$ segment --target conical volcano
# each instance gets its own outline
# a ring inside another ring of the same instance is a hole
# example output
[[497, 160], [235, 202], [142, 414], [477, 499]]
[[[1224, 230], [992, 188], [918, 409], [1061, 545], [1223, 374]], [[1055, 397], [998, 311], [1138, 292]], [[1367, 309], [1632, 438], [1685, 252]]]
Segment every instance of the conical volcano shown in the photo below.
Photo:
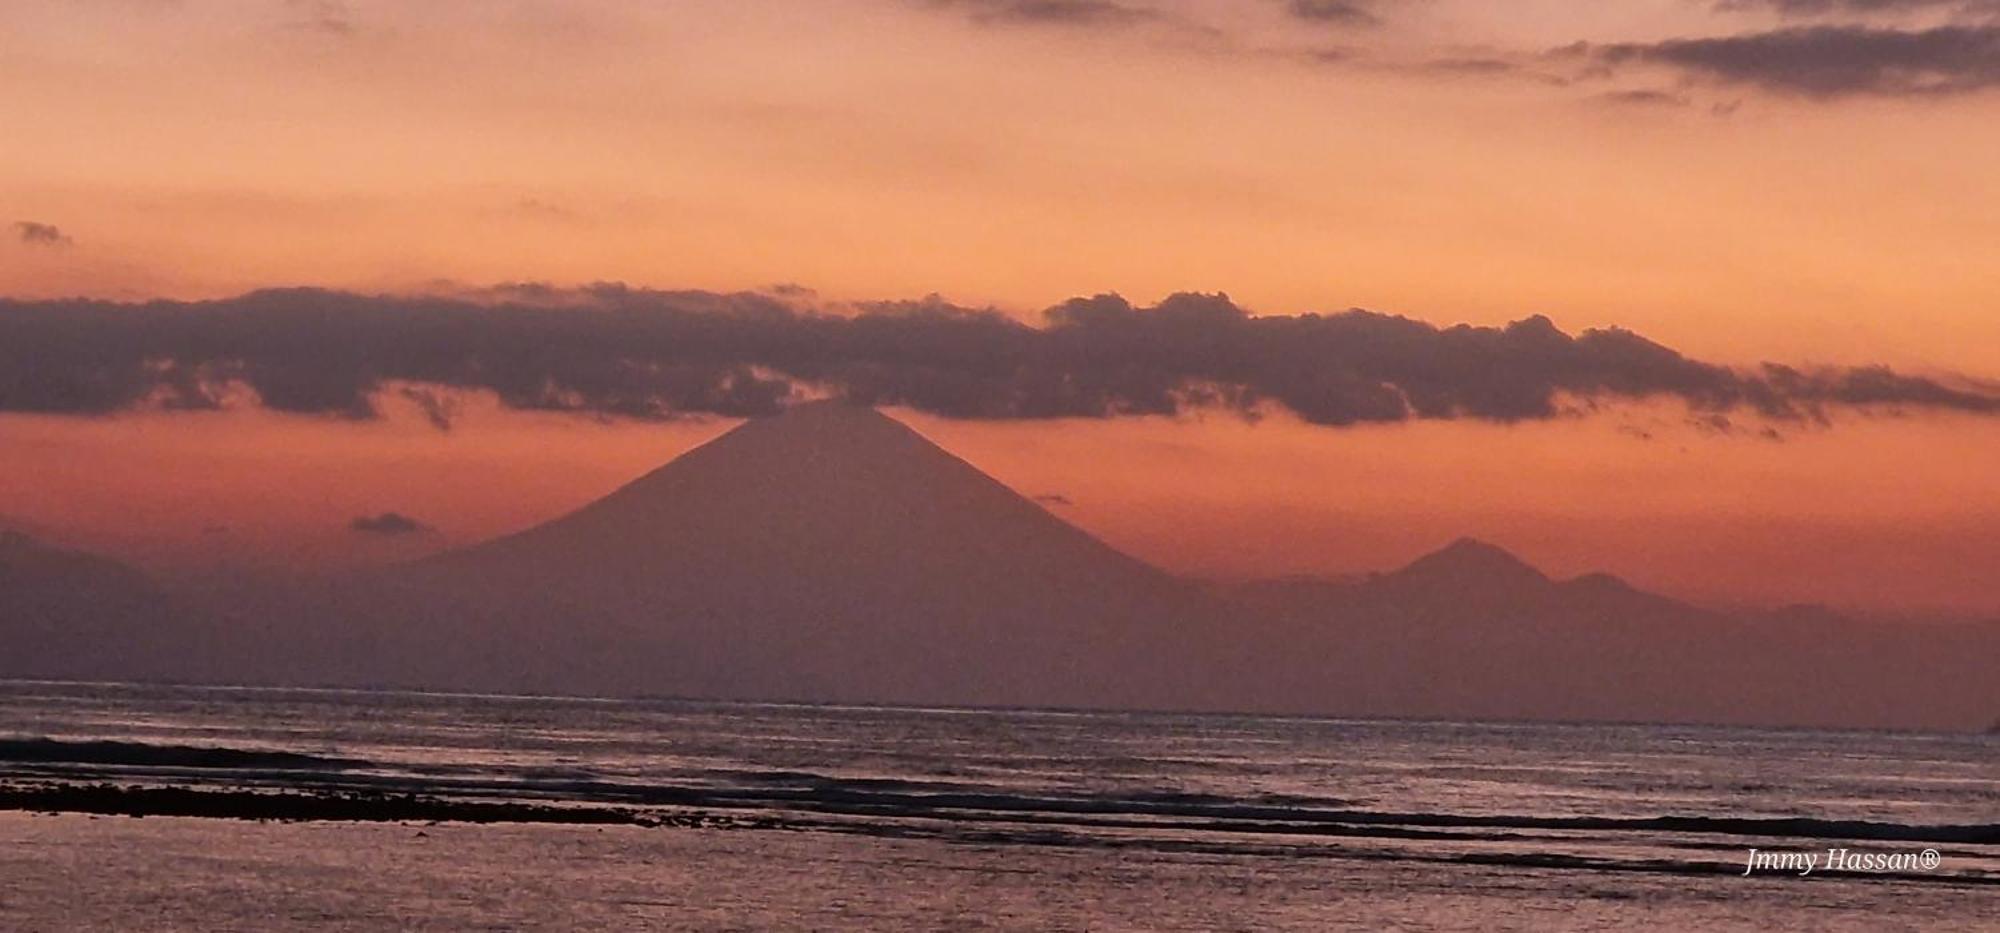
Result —
[[1538, 570], [1502, 548], [1472, 538], [1461, 538], [1441, 549], [1419, 558], [1402, 568], [1379, 578], [1376, 587], [1411, 594], [1427, 594], [1444, 600], [1472, 599], [1512, 599], [1541, 594], [1553, 585], [1553, 581]]
[[1120, 581], [1166, 583], [1167, 577], [1069, 525], [890, 417], [863, 406], [828, 400], [794, 408], [779, 416], [750, 421], [577, 511], [517, 534], [438, 558], [437, 566], [504, 566], [508, 572], [566, 578], [628, 576], [622, 585], [642, 585], [655, 574], [678, 578], [699, 567], [703, 584], [732, 585], [738, 577], [756, 577], [758, 590], [783, 589], [800, 576], [891, 587], [890, 577], [922, 576], [932, 580], [1020, 579], [1047, 575], [1104, 585]]
[[822, 401], [745, 424], [577, 511], [526, 531], [423, 562], [404, 581], [449, 593], [456, 607], [471, 607], [472, 626], [454, 633], [455, 644], [487, 646], [467, 659], [464, 647], [434, 646], [432, 653], [456, 657], [439, 672], [478, 671], [483, 685], [511, 688], [957, 703], [1139, 702], [1158, 693], [1172, 666], [1162, 645], [1206, 608], [1198, 589], [1117, 552], [872, 408]]

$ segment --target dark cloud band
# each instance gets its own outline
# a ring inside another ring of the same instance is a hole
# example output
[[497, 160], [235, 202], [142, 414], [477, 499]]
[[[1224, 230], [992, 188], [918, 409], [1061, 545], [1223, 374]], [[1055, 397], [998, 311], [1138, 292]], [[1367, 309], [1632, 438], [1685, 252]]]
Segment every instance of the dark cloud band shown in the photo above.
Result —
[[1293, 18], [1309, 22], [1344, 27], [1373, 27], [1381, 25], [1382, 20], [1374, 10], [1374, 3], [1369, 0], [1287, 0], [1286, 9]]
[[1718, 0], [1713, 7], [1719, 12], [1771, 11], [1788, 18], [1805, 18], [1839, 16], [1860, 17], [1891, 17], [1921, 14], [1943, 14], [1962, 17], [1979, 17], [2000, 14], [2000, 0]]
[[1122, 27], [1164, 19], [1160, 12], [1149, 7], [1111, 0], [926, 0], [932, 7], [962, 11], [976, 22], [998, 24], [1033, 24], [1084, 27]]
[[769, 413], [802, 396], [828, 393], [962, 419], [1097, 418], [1218, 408], [1248, 413], [1280, 406], [1313, 423], [1337, 426], [1416, 419], [1539, 420], [1621, 401], [1677, 400], [1705, 418], [1743, 411], [1777, 421], [1824, 421], [1834, 407], [2000, 414], [2000, 395], [1991, 386], [1903, 374], [1882, 367], [1807, 369], [1770, 365], [1748, 371], [1697, 361], [1621, 328], [1566, 334], [1542, 316], [1500, 327], [1446, 326], [1358, 310], [1326, 315], [1251, 316], [1221, 295], [1179, 294], [1146, 308], [1112, 295], [1074, 299], [1048, 310], [1044, 327], [936, 300], [824, 310], [791, 295], [658, 291], [603, 285], [577, 290], [518, 285], [467, 297], [373, 296], [314, 290], [274, 290], [203, 302], [0, 301], [0, 411], [100, 415], [141, 407], [216, 409], [247, 392], [274, 411], [368, 419], [385, 391], [416, 399], [434, 424], [450, 425], [450, 391], [489, 392], [508, 408], [651, 419], [694, 413], [746, 416]]
[[1967, 93], [2000, 87], [2000, 24], [1942, 26], [1921, 30], [1886, 29], [1861, 26], [1811, 26], [1719, 37], [1677, 39], [1641, 44], [1578, 45], [1564, 52], [1582, 54], [1598, 65], [1610, 68], [1644, 65], [1673, 69], [1698, 78], [1815, 98], [1833, 98], [1858, 95], [1927, 96]]

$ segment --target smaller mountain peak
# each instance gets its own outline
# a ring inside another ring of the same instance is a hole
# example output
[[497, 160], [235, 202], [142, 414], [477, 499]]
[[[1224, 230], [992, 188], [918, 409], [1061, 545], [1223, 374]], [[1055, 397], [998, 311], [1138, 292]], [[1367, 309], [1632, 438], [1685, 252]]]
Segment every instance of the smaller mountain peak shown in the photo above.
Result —
[[1398, 578], [1432, 581], [1548, 583], [1548, 578], [1538, 570], [1501, 547], [1469, 537], [1462, 537], [1442, 548], [1418, 559], [1391, 575]]
[[1473, 537], [1461, 537], [1426, 557], [1449, 559], [1455, 563], [1466, 564], [1475, 563], [1496, 566], [1510, 566], [1532, 570], [1533, 568], [1509, 551], [1497, 545]]
[[1434, 553], [1439, 554], [1473, 554], [1511, 556], [1505, 549], [1488, 542], [1468, 536], [1461, 536]]

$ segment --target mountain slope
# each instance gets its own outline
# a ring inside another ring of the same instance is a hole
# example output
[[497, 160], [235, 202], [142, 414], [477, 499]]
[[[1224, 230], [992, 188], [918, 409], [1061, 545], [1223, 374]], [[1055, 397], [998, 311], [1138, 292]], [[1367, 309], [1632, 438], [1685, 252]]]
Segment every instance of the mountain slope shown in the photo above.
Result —
[[1170, 689], [1171, 670], [1194, 661], [1175, 636], [1212, 614], [1201, 591], [1107, 547], [873, 409], [828, 401], [748, 423], [577, 511], [514, 535], [422, 562], [395, 577], [399, 592], [447, 602], [426, 617], [466, 623], [416, 652], [435, 661], [409, 675], [515, 688], [827, 699], [1050, 704], [1112, 701], [1153, 704], [1202, 690]]
[[191, 669], [181, 659], [206, 647], [186, 642], [202, 630], [143, 573], [122, 563], [85, 552], [50, 545], [21, 531], [0, 530], [0, 676], [66, 679], [146, 679], [187, 674]]

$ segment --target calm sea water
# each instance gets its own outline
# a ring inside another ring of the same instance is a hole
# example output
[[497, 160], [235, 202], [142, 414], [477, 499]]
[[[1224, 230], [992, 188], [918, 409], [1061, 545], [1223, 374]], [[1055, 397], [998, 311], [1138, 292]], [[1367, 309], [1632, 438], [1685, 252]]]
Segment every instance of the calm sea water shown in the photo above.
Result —
[[[803, 706], [287, 690], [0, 683], [0, 783], [17, 788], [97, 785], [275, 793], [373, 792], [657, 815], [700, 826], [311, 822], [0, 812], [0, 929], [260, 929], [293, 925], [491, 929], [532, 927], [1192, 929], [1463, 928], [1995, 928], [2000, 919], [2000, 742], [1996, 737], [1631, 726], [1357, 721], [1237, 716]], [[1752, 852], [1815, 856], [1813, 872], [1771, 868], [1743, 875]], [[1828, 850], [1845, 850], [1847, 872], [1827, 870]]]

